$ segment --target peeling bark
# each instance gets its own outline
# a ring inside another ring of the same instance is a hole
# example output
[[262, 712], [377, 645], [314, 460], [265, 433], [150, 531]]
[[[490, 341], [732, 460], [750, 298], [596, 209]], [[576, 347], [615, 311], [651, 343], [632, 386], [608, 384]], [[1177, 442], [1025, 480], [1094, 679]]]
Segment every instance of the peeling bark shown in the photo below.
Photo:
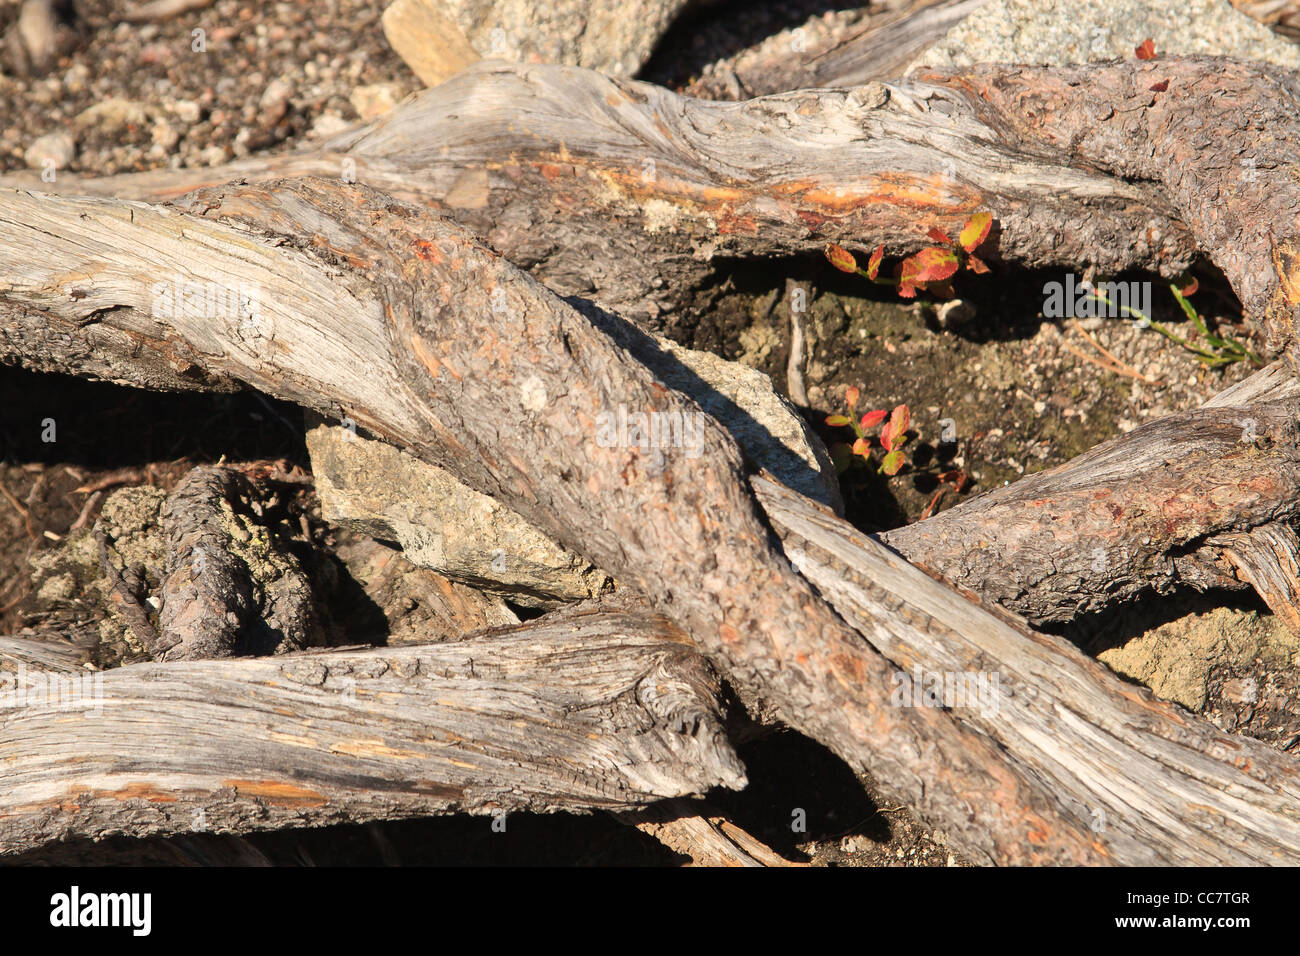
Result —
[[[761, 476], [753, 484], [792, 561], [847, 621], [896, 666], [893, 688], [902, 706], [947, 706], [957, 720], [988, 735], [1025, 774], [1044, 781], [1062, 805], [1089, 821], [1095, 838], [1116, 861], [1132, 865], [1210, 865], [1281, 864], [1300, 860], [1300, 762], [1262, 742], [1229, 734], [1125, 681], [1063, 639], [1031, 631], [1020, 618], [982, 605], [972, 592], [957, 593], [841, 520]], [[939, 699], [926, 702], [931, 689], [938, 689]]]

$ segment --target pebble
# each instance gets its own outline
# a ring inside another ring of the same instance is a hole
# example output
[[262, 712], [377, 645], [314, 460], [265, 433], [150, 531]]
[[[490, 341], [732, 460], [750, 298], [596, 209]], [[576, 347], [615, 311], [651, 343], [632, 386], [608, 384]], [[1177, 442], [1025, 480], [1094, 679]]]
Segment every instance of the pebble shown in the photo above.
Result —
[[368, 121], [379, 117], [391, 111], [402, 98], [401, 87], [395, 83], [380, 83], [356, 87], [351, 94], [349, 100], [363, 121]]
[[284, 80], [279, 78], [270, 82], [266, 87], [259, 101], [259, 122], [264, 127], [272, 127], [279, 123], [287, 113], [292, 89], [291, 85]]
[[76, 144], [72, 135], [65, 131], [56, 131], [44, 135], [35, 140], [23, 155], [28, 168], [39, 169], [44, 167], [46, 160], [53, 160], [55, 169], [65, 169], [76, 155]]
[[324, 113], [317, 117], [311, 127], [310, 135], [315, 138], [325, 139], [337, 135], [352, 126], [347, 121], [336, 115], [329, 113]]
[[125, 129], [129, 126], [141, 126], [145, 124], [147, 117], [145, 105], [137, 101], [119, 97], [110, 97], [83, 110], [74, 120], [74, 127], [79, 130], [89, 127], [96, 127], [106, 133], [110, 133]]

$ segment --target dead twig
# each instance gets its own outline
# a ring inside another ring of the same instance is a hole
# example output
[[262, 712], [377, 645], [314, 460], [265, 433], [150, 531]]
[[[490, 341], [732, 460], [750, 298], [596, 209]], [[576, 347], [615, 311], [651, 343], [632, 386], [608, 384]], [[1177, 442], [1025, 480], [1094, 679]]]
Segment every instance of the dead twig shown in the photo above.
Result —
[[1105, 360], [1099, 359], [1084, 352], [1066, 341], [1062, 344], [1071, 353], [1089, 363], [1113, 373], [1137, 379], [1147, 384], [1154, 384], [1133, 369]]
[[1088, 332], [1083, 327], [1077, 319], [1073, 321], [1074, 328], [1082, 334], [1098, 351], [1112, 362], [1121, 370], [1128, 370], [1123, 373], [1136, 378], [1150, 385], [1160, 385], [1159, 381], [1151, 379], [1143, 375], [1130, 365], [1124, 362], [1107, 349]]
[[93, 512], [104, 497], [104, 491], [96, 491], [88, 498], [79, 514], [77, 518], [68, 529], [69, 533], [79, 530], [87, 525]]

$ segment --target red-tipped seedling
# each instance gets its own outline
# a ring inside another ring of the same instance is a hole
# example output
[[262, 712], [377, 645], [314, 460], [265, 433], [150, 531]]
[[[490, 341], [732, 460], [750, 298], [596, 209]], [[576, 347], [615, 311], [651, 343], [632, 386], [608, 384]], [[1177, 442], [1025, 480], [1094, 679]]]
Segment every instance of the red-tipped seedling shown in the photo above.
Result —
[[943, 245], [926, 247], [900, 261], [895, 268], [893, 280], [880, 278], [879, 271], [884, 251], [882, 244], [871, 253], [866, 269], [859, 267], [852, 253], [837, 244], [827, 244], [825, 254], [830, 263], [842, 271], [858, 274], [878, 284], [895, 284], [901, 297], [914, 298], [920, 289], [947, 298], [953, 296], [949, 280], [963, 266], [978, 274], [990, 272], [989, 267], [973, 253], [987, 239], [993, 220], [990, 212], [975, 213], [963, 226], [955, 242], [941, 229], [932, 226], [927, 232], [927, 237]]
[[906, 462], [902, 447], [907, 441], [906, 433], [910, 426], [910, 412], [905, 404], [897, 405], [892, 413], [882, 409], [865, 412], [858, 421], [854, 417], [861, 390], [850, 386], [846, 391], [846, 406], [849, 414], [831, 414], [824, 421], [832, 427], [851, 427], [857, 439], [850, 445], [842, 442], [835, 443], [830, 450], [838, 472], [843, 472], [851, 465], [855, 456], [870, 462], [873, 443], [869, 430], [885, 422], [877, 440], [886, 453], [877, 471], [892, 476], [898, 473]]

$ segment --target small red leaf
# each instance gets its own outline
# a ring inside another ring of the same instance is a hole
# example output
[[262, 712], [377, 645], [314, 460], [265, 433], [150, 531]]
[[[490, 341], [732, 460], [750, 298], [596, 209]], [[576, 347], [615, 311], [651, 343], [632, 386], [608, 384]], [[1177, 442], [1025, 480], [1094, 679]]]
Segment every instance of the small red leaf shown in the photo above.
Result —
[[874, 427], [884, 420], [888, 414], [887, 410], [879, 409], [864, 414], [861, 419], [860, 425], [864, 430], [869, 429]]
[[973, 255], [968, 255], [967, 261], [967, 265], [969, 269], [977, 274], [986, 274], [990, 272], [990, 268], [979, 258]]
[[889, 476], [896, 475], [901, 469], [905, 463], [904, 453], [900, 449], [892, 451], [885, 456], [880, 469], [883, 473]]
[[936, 227], [932, 227], [927, 231], [927, 236], [935, 241], [947, 244], [952, 246], [952, 239], [945, 233]]
[[844, 415], [838, 414], [829, 415], [825, 420], [825, 424], [832, 427], [841, 427], [851, 425], [852, 419]]
[[829, 242], [824, 249], [826, 257], [834, 267], [845, 272], [854, 273], [858, 270], [856, 260], [852, 253], [842, 247]]
[[990, 212], [979, 212], [972, 216], [967, 222], [959, 234], [959, 241], [963, 249], [967, 252], [972, 252], [985, 241], [991, 228], [992, 216]]
[[922, 283], [940, 282], [949, 278], [956, 272], [960, 264], [957, 256], [952, 249], [940, 247], [927, 247], [918, 252], [915, 258], [918, 270], [914, 281]]
[[853, 411], [860, 397], [860, 390], [855, 386], [851, 386], [846, 389], [846, 404], [849, 410]]
[[891, 415], [891, 423], [895, 425], [894, 434], [896, 438], [903, 435], [910, 427], [910, 410], [906, 404], [901, 404], [896, 406]]
[[1195, 277], [1191, 277], [1188, 282], [1189, 283], [1179, 289], [1180, 294], [1185, 297], [1189, 297], [1197, 291], [1199, 287], [1199, 282]]
[[1135, 50], [1135, 54], [1138, 59], [1145, 60], [1155, 59], [1156, 55], [1153, 39], [1148, 38], [1139, 46]]
[[852, 449], [852, 453], [865, 458], [870, 456], [870, 442], [864, 438], [859, 438], [853, 444]]
[[1164, 92], [1168, 90], [1169, 84], [1169, 80], [1167, 79], [1158, 82], [1149, 87], [1149, 90], [1155, 92]]
[[877, 246], [869, 258], [867, 268], [867, 275], [873, 280], [877, 278], [879, 268], [883, 255], [883, 244]]
[[916, 283], [918, 279], [919, 268], [915, 256], [904, 259], [900, 263], [897, 270], [899, 282], [899, 295], [905, 298], [913, 298], [916, 294]]
[[888, 451], [893, 451], [903, 437], [910, 426], [910, 412], [905, 403], [895, 407], [888, 422], [882, 430], [880, 435], [882, 446]]

